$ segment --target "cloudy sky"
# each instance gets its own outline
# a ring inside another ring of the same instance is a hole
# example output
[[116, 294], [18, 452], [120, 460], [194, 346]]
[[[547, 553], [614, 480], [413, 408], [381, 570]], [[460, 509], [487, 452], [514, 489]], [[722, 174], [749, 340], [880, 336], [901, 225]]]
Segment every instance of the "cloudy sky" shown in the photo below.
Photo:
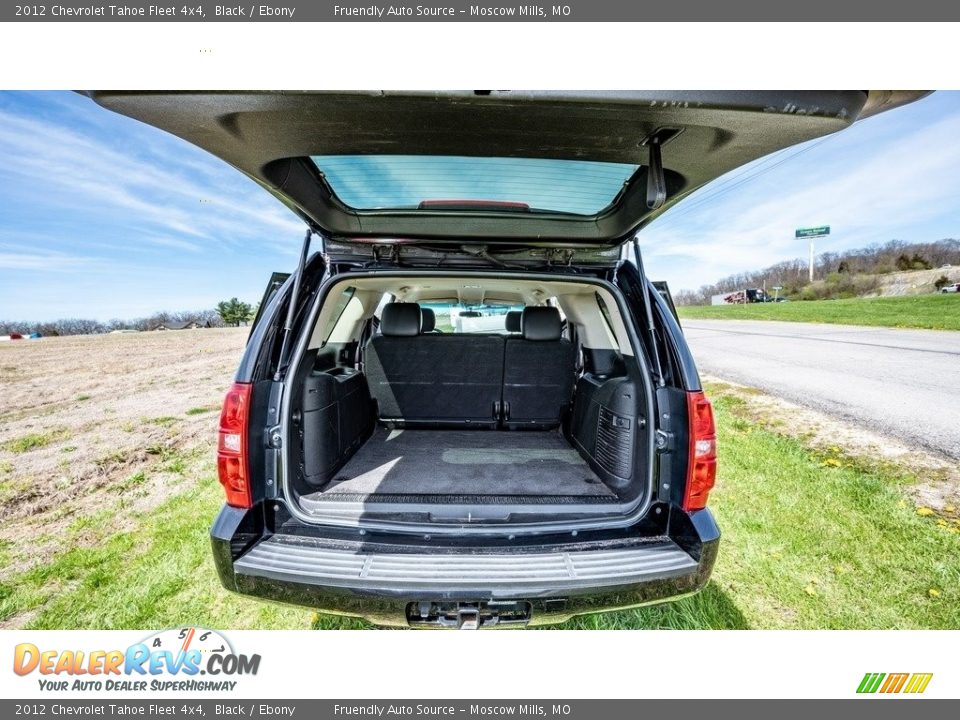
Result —
[[[66, 92], [0, 93], [0, 318], [42, 320], [60, 317], [130, 318], [161, 310], [202, 309], [233, 295], [255, 302], [272, 270], [290, 270], [296, 264], [303, 224], [255, 184], [213, 157], [175, 138], [102, 109], [84, 97]], [[793, 239], [795, 227], [830, 223], [833, 235], [818, 245], [818, 252], [892, 240], [925, 241], [960, 235], [960, 92], [943, 92], [902, 109], [867, 120], [835, 136], [787, 150], [718, 179], [652, 224], [642, 235], [650, 276], [668, 280], [673, 288], [693, 288], [733, 272], [752, 269], [806, 254], [806, 245]]]
[[960, 236], [960, 92], [938, 92], [911, 105], [866, 120], [836, 134], [766, 157], [717, 179], [651, 224], [641, 235], [650, 274], [669, 280], [671, 288], [695, 288], [735, 272], [761, 268], [782, 260], [808, 256], [807, 240], [795, 240], [794, 233], [797, 227], [831, 225], [831, 236], [817, 240], [816, 252], [836, 251], [896, 239], [920, 242]]

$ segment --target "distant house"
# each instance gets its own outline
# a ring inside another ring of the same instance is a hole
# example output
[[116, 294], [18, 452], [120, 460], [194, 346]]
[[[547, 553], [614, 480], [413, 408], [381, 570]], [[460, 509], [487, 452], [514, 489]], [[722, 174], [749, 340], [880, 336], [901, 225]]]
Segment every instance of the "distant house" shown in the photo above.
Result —
[[207, 328], [211, 327], [210, 322], [187, 321], [189, 322], [176, 322], [160, 323], [152, 328], [153, 331], [182, 330], [187, 329], [192, 329]]

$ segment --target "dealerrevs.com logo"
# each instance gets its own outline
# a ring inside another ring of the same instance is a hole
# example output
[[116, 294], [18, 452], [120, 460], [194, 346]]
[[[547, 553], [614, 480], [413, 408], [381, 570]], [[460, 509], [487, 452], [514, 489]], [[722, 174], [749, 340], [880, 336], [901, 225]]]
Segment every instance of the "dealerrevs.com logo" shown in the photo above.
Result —
[[41, 691], [60, 691], [137, 692], [144, 691], [233, 691], [238, 683], [235, 677], [257, 675], [261, 660], [260, 654], [245, 655], [235, 652], [231, 644], [221, 633], [201, 628], [187, 627], [163, 631], [121, 650], [45, 649], [30, 643], [20, 643], [14, 650], [14, 672], [20, 676], [36, 675]]

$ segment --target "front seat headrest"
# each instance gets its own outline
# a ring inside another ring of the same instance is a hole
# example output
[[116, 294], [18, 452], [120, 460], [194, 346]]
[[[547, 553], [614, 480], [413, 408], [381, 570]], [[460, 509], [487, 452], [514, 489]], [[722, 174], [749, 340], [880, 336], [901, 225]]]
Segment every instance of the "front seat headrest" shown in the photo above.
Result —
[[561, 318], [558, 308], [547, 306], [536, 306], [523, 309], [521, 325], [524, 339], [534, 341], [555, 341], [561, 338]]
[[421, 326], [421, 310], [418, 303], [390, 303], [384, 306], [381, 316], [380, 330], [383, 336], [406, 337], [419, 335]]
[[420, 333], [430, 333], [435, 329], [436, 323], [435, 313], [432, 309], [426, 308], [421, 308], [421, 326]]
[[522, 324], [522, 319], [523, 311], [509, 311], [506, 315], [505, 320], [506, 332], [517, 333], [521, 332]]

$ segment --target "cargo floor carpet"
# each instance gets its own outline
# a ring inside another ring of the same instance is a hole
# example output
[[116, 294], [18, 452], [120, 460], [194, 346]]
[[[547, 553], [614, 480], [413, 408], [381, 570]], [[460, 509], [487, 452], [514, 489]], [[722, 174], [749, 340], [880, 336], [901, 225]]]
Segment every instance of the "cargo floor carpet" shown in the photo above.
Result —
[[560, 497], [569, 502], [616, 502], [616, 496], [599, 479], [559, 432], [518, 431], [396, 430], [379, 428], [321, 492], [311, 494], [310, 501], [342, 500], [404, 500], [397, 497], [414, 495], [420, 497], [451, 496], [476, 502], [502, 502], [523, 495], [525, 502], [548, 502]]

